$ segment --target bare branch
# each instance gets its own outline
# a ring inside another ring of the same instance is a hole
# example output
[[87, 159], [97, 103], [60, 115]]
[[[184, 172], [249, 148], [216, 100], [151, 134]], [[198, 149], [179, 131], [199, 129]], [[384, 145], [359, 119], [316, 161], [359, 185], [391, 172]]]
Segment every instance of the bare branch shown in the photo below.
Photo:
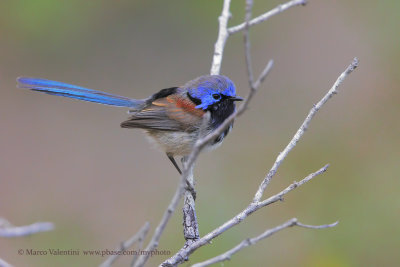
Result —
[[185, 246], [189, 245], [193, 242], [199, 239], [199, 234], [198, 225], [195, 207], [195, 202], [192, 195], [190, 191], [186, 191], [185, 194], [184, 200], [183, 215], [183, 219], [184, 237], [186, 241]]
[[[148, 251], [152, 251], [158, 247], [158, 243], [165, 228], [177, 206], [185, 190], [186, 176], [182, 175], [182, 177], [179, 183], [175, 193], [165, 212], [154, 233], [150, 241], [145, 250]], [[150, 253], [146, 253], [146, 254], [139, 256], [138, 261], [133, 265], [136, 267], [144, 266], [144, 265], [150, 257]]]
[[331, 224], [321, 225], [309, 225], [303, 224], [299, 222], [296, 222], [296, 226], [303, 227], [303, 228], [316, 229], [322, 229], [334, 227], [338, 225], [339, 221], [337, 221]]
[[244, 36], [245, 58], [248, 77], [249, 85], [251, 92], [253, 92], [248, 98], [253, 96], [255, 94], [254, 93], [265, 79], [271, 69], [273, 65], [273, 60], [270, 60], [265, 67], [256, 81], [257, 82], [254, 82], [254, 78], [252, 64], [250, 48], [249, 26], [249, 22], [251, 18], [252, 7], [253, 5], [253, 0], [246, 0], [246, 4], [245, 25], [244, 32], [243, 36]]
[[19, 227], [11, 225], [7, 220], [1, 218], [0, 223], [0, 237], [5, 237], [9, 238], [26, 236], [42, 232], [50, 231], [54, 229], [54, 224], [49, 222], [39, 222], [24, 226], [19, 226]]
[[[144, 242], [144, 240], [147, 234], [148, 230], [146, 230], [140, 237], [139, 235], [137, 250], [139, 251], [143, 248]], [[131, 267], [133, 267], [135, 264], [137, 260], [139, 255], [137, 254], [135, 254], [133, 258], [131, 263]]]
[[[185, 241], [185, 246], [187, 246], [199, 239], [199, 232], [197, 219], [195, 207], [195, 198], [193, 192], [187, 188], [184, 194], [183, 218], [183, 229]], [[188, 183], [192, 188], [190, 189], [194, 190], [194, 178], [193, 171], [194, 165], [187, 166], [186, 157], [182, 162], [185, 170], [189, 168], [189, 174], [185, 177]], [[203, 126], [200, 130], [200, 135], [204, 132]], [[209, 113], [207, 113], [206, 117], [209, 117]]]
[[277, 171], [277, 170], [290, 151], [295, 147], [297, 143], [304, 134], [310, 123], [312, 119], [319, 110], [333, 95], [337, 93], [337, 89], [341, 84], [346, 77], [358, 66], [358, 61], [355, 57], [352, 62], [346, 69], [338, 78], [332, 87], [327, 93], [317, 104], [313, 106], [306, 118], [292, 139], [286, 147], [278, 156], [271, 169], [266, 176], [260, 186], [254, 197], [253, 202], [255, 203], [259, 202], [262, 197], [263, 193], [268, 185], [270, 181]]
[[187, 259], [190, 254], [191, 254], [200, 247], [210, 243], [213, 239], [241, 222], [254, 212], [263, 207], [270, 204], [282, 199], [283, 196], [302, 185], [309, 181], [313, 178], [325, 172], [329, 165], [327, 165], [315, 172], [310, 174], [299, 182], [295, 182], [279, 193], [273, 196], [262, 202], [256, 203], [252, 202], [243, 210], [235, 216], [226, 222], [222, 225], [210, 232], [198, 240], [187, 247], [183, 247], [180, 251], [170, 258], [164, 262], [161, 266], [175, 266], [180, 263]]
[[273, 65], [274, 61], [271, 59], [267, 64], [261, 73], [258, 79], [254, 82], [253, 87], [256, 89], [262, 84], [269, 73]]
[[319, 229], [328, 228], [336, 226], [338, 222], [331, 224], [314, 226], [312, 225], [306, 225], [298, 222], [296, 218], [292, 218], [284, 223], [266, 231], [260, 235], [256, 237], [250, 239], [246, 239], [233, 248], [224, 253], [220, 255], [205, 261], [192, 265], [192, 267], [203, 267], [211, 265], [223, 261], [230, 260], [232, 256], [241, 250], [247, 247], [255, 244], [261, 240], [267, 238], [276, 233], [287, 228], [291, 227], [296, 226], [315, 229]]
[[[283, 4], [282, 4], [271, 10], [253, 19], [248, 23], [250, 27], [260, 23], [267, 20], [273, 16], [278, 14], [292, 7], [300, 5], [304, 5], [308, 2], [305, 0], [293, 0]], [[246, 22], [240, 24], [239, 25], [228, 28], [228, 34], [231, 35], [243, 30], [246, 28]]]
[[245, 55], [246, 64], [249, 83], [249, 87], [253, 90], [255, 90], [253, 80], [253, 73], [251, 56], [250, 47], [249, 28], [249, 24], [251, 17], [252, 14], [253, 0], [246, 0], [245, 17], [245, 26], [243, 35], [244, 39]]
[[[123, 252], [130, 248], [131, 247], [137, 242], [142, 239], [146, 236], [150, 226], [149, 222], [146, 222], [137, 233], [136, 233], [130, 238], [126, 241], [121, 243], [120, 247], [116, 247], [115, 251], [119, 251]], [[107, 267], [112, 265], [117, 259], [120, 255], [116, 254], [112, 255], [103, 262], [100, 266], [101, 267]]]
[[0, 266], [3, 267], [12, 267], [12, 265], [11, 265], [2, 259], [0, 257]]
[[329, 166], [329, 164], [328, 164], [315, 172], [310, 174], [299, 182], [294, 182], [286, 188], [280, 192], [274, 195], [263, 201], [259, 202], [258, 202], [261, 207], [263, 207], [279, 201], [283, 200], [283, 196], [300, 186], [309, 181], [315, 177], [325, 172]]
[[226, 41], [229, 35], [227, 25], [228, 27], [228, 22], [230, 15], [230, 4], [231, 0], [224, 0], [223, 9], [221, 14], [219, 18], [219, 32], [217, 40], [215, 44], [213, 57], [211, 69], [210, 71], [211, 75], [216, 75], [220, 73], [220, 70], [222, 62], [223, 53]]

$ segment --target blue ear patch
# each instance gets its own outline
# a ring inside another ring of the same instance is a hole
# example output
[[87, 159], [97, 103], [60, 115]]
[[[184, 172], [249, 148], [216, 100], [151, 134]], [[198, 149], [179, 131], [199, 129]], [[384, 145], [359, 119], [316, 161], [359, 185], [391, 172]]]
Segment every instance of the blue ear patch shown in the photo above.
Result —
[[216, 100], [211, 96], [216, 92], [214, 91], [213, 91], [209, 93], [204, 95], [200, 98], [202, 102], [201, 104], [196, 106], [197, 109], [201, 109], [205, 110], [211, 105], [219, 101], [220, 100]]

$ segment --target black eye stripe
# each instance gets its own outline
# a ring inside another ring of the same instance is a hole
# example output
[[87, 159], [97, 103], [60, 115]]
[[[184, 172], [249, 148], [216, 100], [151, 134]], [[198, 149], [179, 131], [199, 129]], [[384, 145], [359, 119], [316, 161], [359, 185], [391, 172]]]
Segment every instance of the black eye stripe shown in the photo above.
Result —
[[197, 105], [200, 105], [202, 102], [200, 99], [193, 97], [188, 93], [190, 92], [187, 92], [187, 95], [191, 101]]

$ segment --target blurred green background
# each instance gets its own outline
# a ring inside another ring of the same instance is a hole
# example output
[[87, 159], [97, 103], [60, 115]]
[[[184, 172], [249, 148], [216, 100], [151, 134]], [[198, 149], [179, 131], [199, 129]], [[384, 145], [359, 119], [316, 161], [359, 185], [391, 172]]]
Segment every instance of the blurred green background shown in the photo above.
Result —
[[[18, 226], [39, 221], [55, 222], [56, 231], [15, 239], [0, 239], [0, 257], [17, 266], [94, 266], [106, 259], [94, 256], [18, 256], [17, 249], [112, 249], [139, 229], [148, 220], [153, 231], [172, 196], [179, 177], [164, 154], [151, 147], [139, 131], [118, 128], [119, 123], [127, 118], [126, 110], [15, 89], [15, 78], [22, 75], [53, 79], [135, 98], [144, 98], [160, 89], [177, 85], [209, 72], [222, 1], [103, 1], [3, 0], [0, 5], [0, 215]], [[342, 85], [339, 93], [317, 114], [305, 136], [285, 161], [266, 192], [267, 197], [328, 163], [332, 164], [328, 172], [289, 194], [284, 201], [263, 209], [192, 256], [190, 263], [206, 259], [231, 248], [245, 238], [255, 236], [267, 229], [294, 217], [307, 224], [322, 224], [341, 221], [336, 228], [324, 230], [290, 228], [238, 253], [225, 266], [350, 266], [393, 266], [400, 263], [400, 232], [399, 125], [400, 98], [399, 87], [399, 1], [310, 1], [307, 6], [293, 8], [252, 29], [251, 34], [254, 68], [257, 75], [270, 58], [275, 59], [275, 67], [259, 91], [250, 108], [236, 123], [233, 131], [218, 150], [201, 155], [195, 171], [198, 191], [197, 208], [201, 236], [230, 218], [247, 205], [278, 154], [287, 144], [312, 106], [323, 96], [354, 56], [360, 58], [360, 66]], [[248, 89], [241, 33], [229, 38], [221, 72], [233, 79], [241, 96], [246, 96]], [[183, 245], [181, 212], [179, 207], [160, 242], [159, 249], [175, 251]], [[232, 2], [230, 26], [242, 22], [244, 15], [244, 0]], [[254, 17], [285, 1], [255, 1]], [[132, 258], [124, 256], [115, 265], [126, 266]], [[166, 258], [155, 255], [149, 265], [154, 266]]]

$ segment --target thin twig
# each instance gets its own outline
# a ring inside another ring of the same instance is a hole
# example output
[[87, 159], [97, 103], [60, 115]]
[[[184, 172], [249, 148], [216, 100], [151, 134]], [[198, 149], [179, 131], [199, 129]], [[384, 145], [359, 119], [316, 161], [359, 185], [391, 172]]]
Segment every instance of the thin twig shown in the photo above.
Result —
[[314, 229], [322, 229], [334, 227], [338, 225], [339, 221], [337, 221], [331, 224], [321, 225], [310, 225], [299, 223], [301, 222], [296, 222], [296, 226], [297, 226], [305, 228]]
[[4, 219], [1, 219], [0, 232], [0, 237], [4, 237], [9, 238], [26, 236], [42, 232], [50, 231], [54, 229], [54, 224], [49, 222], [39, 222], [24, 226], [14, 226]]
[[216, 75], [220, 73], [221, 64], [222, 64], [223, 53], [226, 41], [229, 35], [227, 25], [228, 27], [228, 21], [230, 17], [230, 4], [231, 0], [224, 0], [222, 12], [219, 18], [219, 32], [217, 40], [214, 47], [214, 51], [211, 69], [210, 72], [211, 75]]
[[271, 59], [266, 65], [265, 67], [261, 73], [258, 79], [254, 82], [253, 87], [256, 89], [262, 84], [269, 73], [274, 63], [275, 62]]
[[[142, 233], [143, 234], [139, 236], [137, 248], [138, 251], [142, 250], [144, 243], [145, 238], [147, 234], [148, 230], [146, 230], [146, 231]], [[133, 267], [135, 264], [138, 258], [139, 254], [135, 254], [133, 258], [130, 266]]]
[[249, 27], [250, 29], [249, 24], [251, 17], [252, 14], [253, 0], [246, 0], [245, 17], [245, 26], [243, 34], [244, 39], [245, 55], [246, 64], [249, 83], [249, 87], [253, 90], [254, 88], [253, 77], [253, 73], [251, 55], [250, 48]]
[[0, 257], [0, 267], [12, 267], [12, 265], [11, 265], [2, 259]]
[[296, 226], [315, 229], [319, 229], [328, 228], [336, 226], [338, 222], [332, 224], [322, 225], [312, 226], [314, 225], [306, 225], [298, 222], [296, 218], [292, 218], [284, 223], [266, 231], [260, 235], [253, 238], [249, 238], [244, 240], [236, 246], [222, 254], [202, 262], [192, 265], [192, 267], [205, 267], [223, 261], [230, 260], [232, 256], [241, 250], [247, 247], [255, 244], [261, 240], [267, 238], [276, 233], [287, 228], [291, 227]]
[[171, 266], [175, 266], [187, 259], [190, 254], [191, 254], [200, 247], [210, 243], [210, 241], [241, 222], [251, 214], [261, 208], [269, 204], [271, 204], [281, 199], [285, 195], [295, 189], [309, 181], [313, 178], [325, 172], [329, 165], [327, 165], [315, 172], [310, 174], [299, 182], [295, 182], [277, 194], [267, 199], [268, 201], [264, 201], [259, 203], [255, 203], [251, 202], [247, 207], [235, 216], [220, 226], [199, 239], [199, 240], [193, 243], [187, 247], [183, 247], [180, 251], [170, 258], [162, 263], [162, 267]]
[[[249, 25], [250, 27], [260, 23], [267, 20], [273, 16], [278, 14], [292, 7], [300, 5], [304, 5], [308, 2], [305, 0], [293, 0], [283, 4], [282, 4], [271, 10], [251, 20], [250, 19]], [[246, 25], [246, 22], [240, 24], [239, 25], [228, 28], [228, 34], [231, 35], [236, 33], [245, 29]]]
[[290, 151], [295, 147], [297, 143], [304, 134], [310, 123], [312, 119], [319, 110], [332, 96], [338, 92], [337, 89], [341, 84], [346, 77], [358, 66], [358, 61], [355, 57], [352, 62], [346, 69], [338, 78], [330, 90], [326, 94], [317, 104], [313, 106], [306, 118], [289, 143], [286, 147], [278, 156], [271, 169], [266, 176], [260, 185], [254, 197], [253, 202], [256, 203], [260, 201], [264, 192], [270, 181], [277, 171], [277, 170]]
[[[150, 226], [149, 222], [146, 222], [140, 229], [139, 231], [126, 241], [121, 243], [121, 245], [114, 250], [117, 251], [123, 252], [130, 248], [131, 247], [137, 242], [145, 237], [148, 231]], [[116, 254], [112, 255], [103, 262], [100, 266], [101, 267], [108, 267], [112, 265], [117, 259], [120, 255], [119, 254]]]
[[[177, 206], [184, 192], [185, 192], [186, 176], [182, 175], [182, 177], [179, 183], [175, 193], [165, 212], [154, 233], [149, 243], [145, 249], [148, 252], [152, 251], [158, 247], [158, 243], [165, 228]], [[137, 267], [145, 266], [144, 265], [150, 257], [150, 252], [140, 256], [134, 266]]]
[[278, 201], [279, 201], [283, 200], [283, 196], [300, 186], [309, 181], [315, 177], [327, 171], [329, 164], [328, 164], [315, 172], [310, 174], [299, 182], [294, 182], [291, 184], [286, 188], [280, 192], [264, 200], [265, 201], [258, 202], [258, 205], [262, 207], [269, 205]]

